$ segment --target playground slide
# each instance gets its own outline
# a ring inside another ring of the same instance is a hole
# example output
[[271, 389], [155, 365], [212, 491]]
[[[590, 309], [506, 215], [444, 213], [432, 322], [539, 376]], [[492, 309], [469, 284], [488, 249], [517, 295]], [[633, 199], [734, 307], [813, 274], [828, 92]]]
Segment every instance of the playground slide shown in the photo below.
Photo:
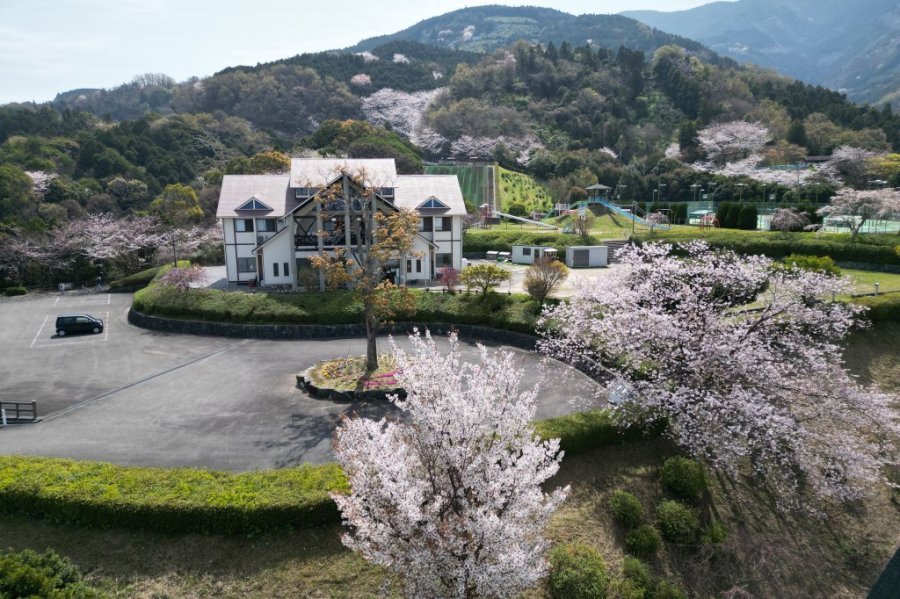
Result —
[[549, 229], [557, 229], [557, 226], [542, 222], [529, 219], [522, 217], [516, 216], [506, 213], [500, 212], [495, 210], [491, 213], [495, 217], [499, 217], [513, 220], [525, 223], [530, 224]]
[[623, 209], [605, 200], [599, 199], [594, 199], [591, 203], [600, 204], [615, 214], [620, 215], [642, 225], [649, 227], [657, 228], [663, 230], [668, 230], [672, 228], [667, 224], [652, 224], [648, 222], [643, 218], [632, 213], [631, 211]]

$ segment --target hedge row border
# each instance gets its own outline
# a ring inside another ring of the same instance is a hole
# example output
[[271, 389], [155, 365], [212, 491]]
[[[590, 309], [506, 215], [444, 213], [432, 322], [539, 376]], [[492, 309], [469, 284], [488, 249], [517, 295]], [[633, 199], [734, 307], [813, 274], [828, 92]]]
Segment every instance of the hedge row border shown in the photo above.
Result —
[[[138, 327], [161, 332], [221, 337], [282, 340], [313, 340], [357, 338], [366, 336], [365, 325], [360, 323], [319, 325], [311, 324], [241, 324], [170, 318], [148, 315], [131, 308], [128, 313], [128, 323]], [[390, 326], [382, 327], [380, 333], [405, 334], [417, 329], [428, 330], [434, 335], [447, 335], [451, 332], [457, 332], [461, 337], [490, 342], [496, 342], [532, 352], [536, 349], [538, 338], [534, 336], [485, 326], [428, 322], [396, 322]]]

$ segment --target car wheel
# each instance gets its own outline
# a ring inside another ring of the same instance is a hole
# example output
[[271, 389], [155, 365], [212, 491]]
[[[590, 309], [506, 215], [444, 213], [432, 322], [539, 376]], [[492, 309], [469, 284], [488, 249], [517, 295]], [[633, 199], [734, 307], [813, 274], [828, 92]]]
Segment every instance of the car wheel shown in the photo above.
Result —
[[60, 337], [64, 337], [66, 333], [66, 332], [62, 330], [58, 330], [57, 333], [58, 336]]
[[93, 333], [95, 334], [99, 334], [101, 331], [102, 330], [98, 327], [94, 327], [93, 329]]

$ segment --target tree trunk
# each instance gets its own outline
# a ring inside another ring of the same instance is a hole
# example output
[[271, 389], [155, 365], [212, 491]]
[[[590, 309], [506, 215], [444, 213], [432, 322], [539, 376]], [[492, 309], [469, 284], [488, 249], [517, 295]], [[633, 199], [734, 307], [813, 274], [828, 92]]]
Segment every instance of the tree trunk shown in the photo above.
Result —
[[367, 342], [367, 353], [366, 368], [368, 372], [376, 371], [378, 367], [377, 341], [378, 325], [378, 320], [375, 314], [375, 306], [367, 300], [364, 305], [365, 309], [366, 334]]

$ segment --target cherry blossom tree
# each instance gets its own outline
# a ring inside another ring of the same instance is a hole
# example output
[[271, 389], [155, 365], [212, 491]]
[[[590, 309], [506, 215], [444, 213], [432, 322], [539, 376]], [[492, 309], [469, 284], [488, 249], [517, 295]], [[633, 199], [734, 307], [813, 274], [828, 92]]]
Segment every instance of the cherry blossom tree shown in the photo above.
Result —
[[[860, 497], [871, 483], [883, 481], [881, 467], [893, 459], [890, 436], [900, 432], [890, 396], [858, 385], [843, 367], [841, 340], [854, 326], [862, 307], [831, 301], [832, 294], [848, 293], [850, 281], [800, 269], [773, 269], [771, 260], [761, 256], [742, 257], [730, 251], [714, 251], [701, 241], [678, 247], [678, 258], [669, 244], [651, 244], [624, 252], [624, 268], [604, 280], [585, 281], [571, 301], [544, 310], [542, 350], [614, 381], [619, 403], [614, 409], [621, 424], [649, 423], [665, 417], [669, 436], [685, 450], [725, 476], [748, 475], [756, 488], [766, 488], [783, 508], [807, 506], [806, 498], [848, 500]], [[758, 300], [757, 309], [736, 313], [736, 307]]]
[[776, 210], [771, 216], [770, 225], [771, 230], [784, 232], [784, 233], [803, 230], [810, 222], [809, 217], [805, 214], [791, 209], [781, 208]]
[[828, 164], [840, 174], [848, 184], [859, 185], [864, 184], [871, 159], [876, 156], [875, 152], [847, 145], [841, 145], [833, 150], [830, 158]]
[[206, 279], [205, 273], [202, 267], [198, 265], [191, 265], [186, 267], [174, 267], [165, 272], [159, 281], [162, 285], [173, 288], [179, 293], [199, 284], [205, 283]]
[[890, 218], [900, 213], [900, 192], [892, 189], [866, 190], [856, 190], [849, 188], [841, 188], [836, 194], [828, 205], [817, 210], [819, 214], [838, 221], [841, 225], [851, 229], [851, 240], [855, 241], [858, 235], [866, 223], [872, 220], [884, 218]]
[[451, 335], [449, 352], [440, 351], [428, 333], [423, 338], [417, 333], [411, 336], [412, 351], [408, 354], [391, 343], [398, 362], [398, 379], [407, 393], [406, 400], [391, 400], [403, 413], [403, 418], [374, 420], [345, 416], [335, 435], [335, 452], [351, 484], [351, 494], [333, 496], [350, 531], [342, 537], [344, 544], [369, 560], [403, 576], [408, 597], [513, 597], [539, 581], [547, 569], [544, 529], [551, 514], [565, 498], [568, 487], [544, 494], [541, 485], [556, 473], [562, 456], [558, 440], [538, 441], [529, 422], [535, 415], [537, 388], [519, 391], [522, 370], [511, 352], [491, 352], [479, 345], [481, 363], [461, 363], [457, 339]]
[[769, 131], [761, 122], [732, 121], [714, 124], [699, 131], [697, 137], [698, 143], [709, 159], [716, 163], [721, 164], [744, 158], [758, 152], [771, 138]]

